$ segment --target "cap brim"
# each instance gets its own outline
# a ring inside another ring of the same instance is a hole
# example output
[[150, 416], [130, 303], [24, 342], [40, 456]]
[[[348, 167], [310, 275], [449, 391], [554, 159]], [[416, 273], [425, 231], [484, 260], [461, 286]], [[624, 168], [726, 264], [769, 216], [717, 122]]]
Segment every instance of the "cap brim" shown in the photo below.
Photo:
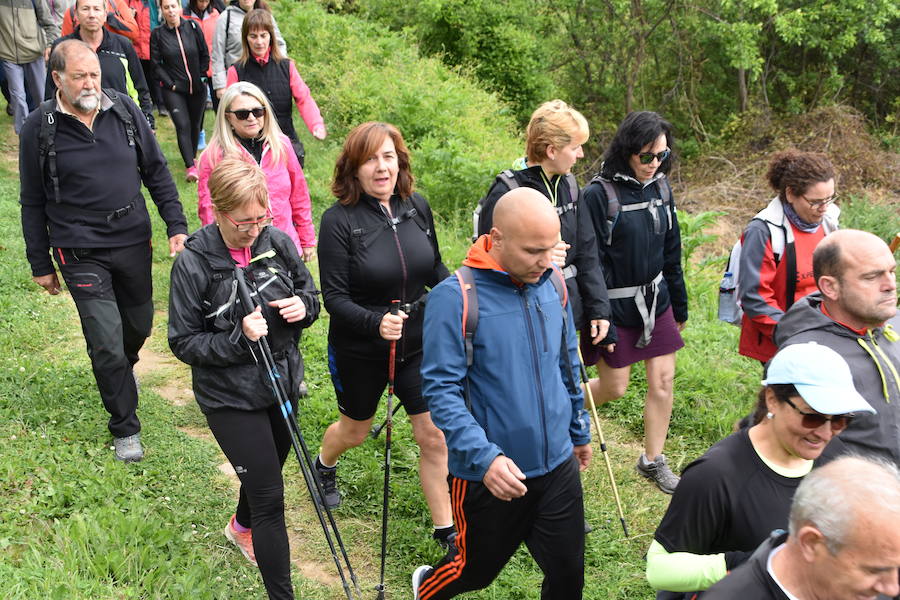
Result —
[[855, 388], [838, 388], [807, 384], [795, 384], [796, 389], [810, 407], [820, 413], [830, 415], [853, 413], [876, 413], [875, 409], [861, 396]]

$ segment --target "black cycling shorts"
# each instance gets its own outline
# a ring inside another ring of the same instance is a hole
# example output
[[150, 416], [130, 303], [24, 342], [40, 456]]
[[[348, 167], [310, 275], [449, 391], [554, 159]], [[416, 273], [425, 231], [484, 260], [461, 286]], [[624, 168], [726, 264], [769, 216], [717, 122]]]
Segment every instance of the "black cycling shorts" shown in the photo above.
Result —
[[[388, 378], [387, 368], [388, 364], [387, 356], [382, 360], [365, 360], [343, 356], [329, 344], [328, 349], [329, 370], [337, 398], [339, 411], [351, 419], [362, 421], [368, 420], [374, 416], [381, 398], [386, 389]], [[394, 393], [397, 400], [402, 404], [408, 415], [422, 414], [428, 411], [427, 404], [422, 396], [420, 367], [423, 353], [418, 352], [413, 355], [396, 361]]]

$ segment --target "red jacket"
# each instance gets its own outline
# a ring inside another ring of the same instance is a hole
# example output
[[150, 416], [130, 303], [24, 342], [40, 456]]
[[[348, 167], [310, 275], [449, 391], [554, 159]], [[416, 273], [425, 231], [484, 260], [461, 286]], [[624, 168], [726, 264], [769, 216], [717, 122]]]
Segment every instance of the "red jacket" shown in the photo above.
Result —
[[[129, 6], [127, 0], [107, 0], [107, 18], [105, 26], [109, 31], [125, 36], [136, 45], [139, 32], [133, 9]], [[61, 36], [72, 34], [77, 24], [74, 14], [74, 5], [66, 11], [63, 18]], [[139, 58], [145, 58], [139, 53]]]
[[149, 6], [140, 0], [125, 0], [134, 13], [138, 32], [136, 39], [132, 39], [138, 57], [142, 60], [150, 60], [150, 48], [151, 18]]

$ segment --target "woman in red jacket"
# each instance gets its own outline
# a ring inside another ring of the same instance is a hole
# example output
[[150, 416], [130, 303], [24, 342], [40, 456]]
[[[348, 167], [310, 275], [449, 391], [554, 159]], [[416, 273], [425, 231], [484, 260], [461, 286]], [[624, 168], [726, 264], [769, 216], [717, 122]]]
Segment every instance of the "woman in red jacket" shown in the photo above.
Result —
[[[185, 18], [195, 21], [201, 26], [204, 36], [211, 57], [212, 49], [212, 43], [213, 37], [220, 12], [216, 8], [211, 0], [189, 0], [186, 13]], [[213, 104], [213, 111], [218, 110], [218, 98], [213, 90], [211, 81], [212, 69], [211, 64], [207, 72], [209, 93]]]

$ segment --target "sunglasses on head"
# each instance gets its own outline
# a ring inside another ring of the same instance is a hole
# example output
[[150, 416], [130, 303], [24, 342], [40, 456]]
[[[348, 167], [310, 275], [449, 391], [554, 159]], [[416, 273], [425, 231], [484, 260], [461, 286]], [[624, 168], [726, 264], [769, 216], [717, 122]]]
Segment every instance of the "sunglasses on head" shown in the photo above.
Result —
[[802, 416], [801, 423], [804, 428], [811, 429], [817, 429], [829, 421], [832, 431], [836, 433], [842, 431], [848, 427], [855, 415], [851, 414], [831, 415], [825, 415], [818, 413], [811, 413], [800, 410], [789, 398], [785, 398], [785, 402], [798, 412]]
[[666, 160], [670, 156], [671, 152], [669, 148], [659, 153], [643, 152], [636, 154], [639, 158], [640, 163], [645, 165], [653, 162], [654, 158], [658, 160], [660, 163]]
[[242, 121], [248, 119], [251, 114], [258, 119], [264, 116], [267, 110], [263, 107], [255, 107], [257, 108], [249, 109], [227, 110], [226, 112], [234, 115], [237, 119]]

